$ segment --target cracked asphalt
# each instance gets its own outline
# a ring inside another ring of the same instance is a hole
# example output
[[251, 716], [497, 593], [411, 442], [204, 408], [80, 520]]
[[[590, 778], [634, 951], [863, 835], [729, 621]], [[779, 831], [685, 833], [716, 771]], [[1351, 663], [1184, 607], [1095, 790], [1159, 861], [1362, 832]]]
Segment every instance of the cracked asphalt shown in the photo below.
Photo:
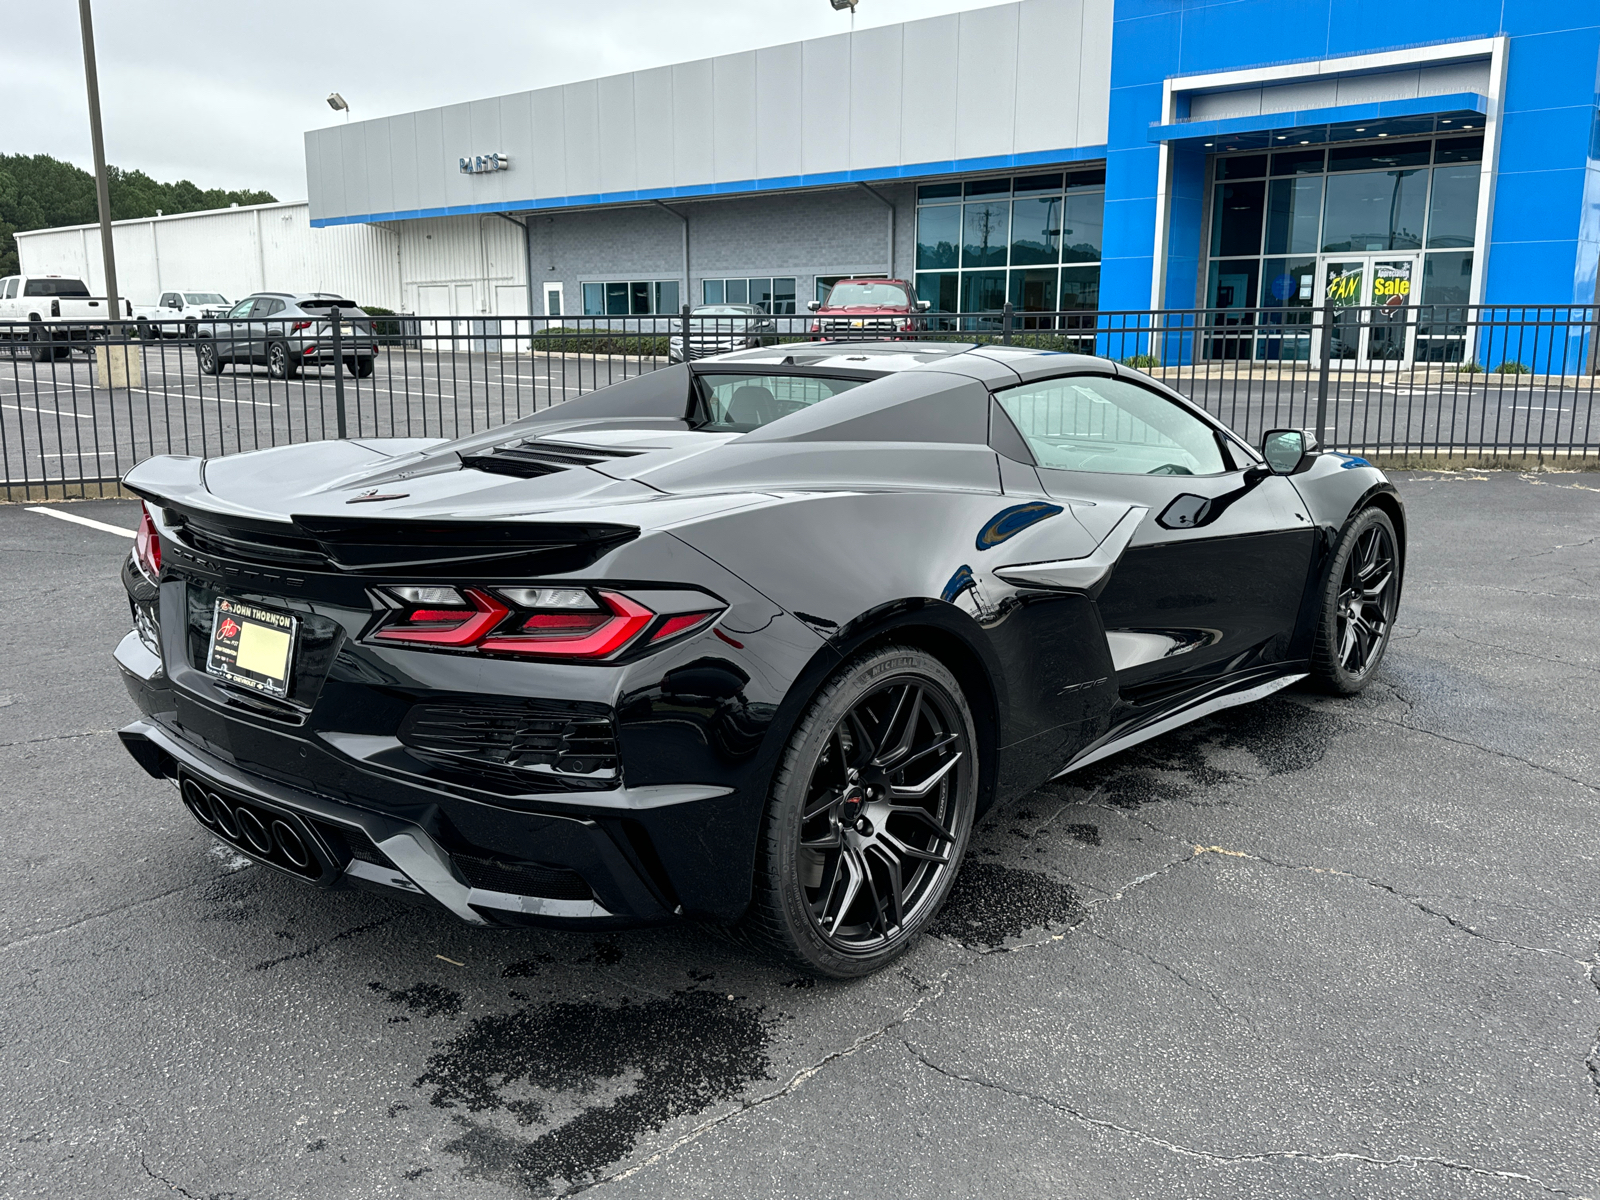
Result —
[[[1595, 835], [1600, 808], [1600, 475], [1397, 475], [1412, 520], [1411, 552], [1399, 626], [1379, 681], [1354, 701], [1290, 692], [1187, 728], [988, 814], [939, 929], [882, 977], [840, 986], [793, 978], [692, 927], [597, 935], [476, 930], [375, 895], [312, 892], [219, 846], [121, 751], [113, 730], [133, 715], [108, 655], [128, 620], [116, 572], [127, 538], [0, 506], [0, 804], [8, 834], [1, 840], [0, 1195], [233, 1198], [639, 1196], [1481, 1197], [1600, 1196], [1600, 926]], [[70, 511], [131, 530], [131, 503], [74, 503]]]

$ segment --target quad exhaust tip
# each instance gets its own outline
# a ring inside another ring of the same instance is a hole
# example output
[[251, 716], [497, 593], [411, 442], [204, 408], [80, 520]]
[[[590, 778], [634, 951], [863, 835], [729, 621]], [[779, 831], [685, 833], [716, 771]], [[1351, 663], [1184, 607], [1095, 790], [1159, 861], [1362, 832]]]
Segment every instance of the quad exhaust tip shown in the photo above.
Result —
[[265, 807], [227, 797], [186, 776], [179, 787], [185, 805], [203, 826], [236, 848], [259, 859], [309, 879], [319, 879], [324, 872], [307, 834], [298, 828], [298, 819]]

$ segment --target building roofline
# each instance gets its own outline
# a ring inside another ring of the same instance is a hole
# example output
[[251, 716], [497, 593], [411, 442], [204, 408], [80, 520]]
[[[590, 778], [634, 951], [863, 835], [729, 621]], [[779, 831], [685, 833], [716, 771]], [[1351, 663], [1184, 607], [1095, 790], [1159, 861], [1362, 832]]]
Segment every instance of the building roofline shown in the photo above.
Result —
[[[172, 213], [155, 216], [121, 219], [112, 222], [113, 228], [223, 214], [249, 212], [296, 207], [307, 207], [309, 200], [271, 202], [267, 204], [230, 206], [225, 208], [198, 210], [181, 213]], [[98, 222], [66, 226], [54, 226], [24, 231], [17, 231], [14, 236], [19, 239], [39, 234], [86, 230], [98, 230], [100, 226]]]
[[1108, 152], [1105, 144], [1013, 154], [791, 176], [580, 195], [514, 200], [310, 219], [313, 227], [419, 219], [447, 216], [579, 208], [596, 208], [674, 199], [705, 199], [832, 187], [856, 183], [888, 181], [1103, 160]]

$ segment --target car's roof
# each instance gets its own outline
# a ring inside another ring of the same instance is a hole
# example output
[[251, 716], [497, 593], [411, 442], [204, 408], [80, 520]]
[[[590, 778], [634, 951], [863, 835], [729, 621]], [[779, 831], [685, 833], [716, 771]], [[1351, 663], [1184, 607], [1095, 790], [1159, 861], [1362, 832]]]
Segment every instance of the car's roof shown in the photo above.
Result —
[[923, 340], [860, 342], [844, 340], [797, 343], [741, 350], [697, 360], [696, 371], [716, 371], [726, 365], [743, 369], [755, 366], [793, 367], [889, 374], [917, 368], [935, 368], [937, 364], [949, 365], [960, 356], [971, 356], [1004, 366], [1024, 380], [1077, 371], [1092, 371], [1107, 374], [1116, 373], [1116, 367], [1109, 359], [1054, 351], [976, 343]]

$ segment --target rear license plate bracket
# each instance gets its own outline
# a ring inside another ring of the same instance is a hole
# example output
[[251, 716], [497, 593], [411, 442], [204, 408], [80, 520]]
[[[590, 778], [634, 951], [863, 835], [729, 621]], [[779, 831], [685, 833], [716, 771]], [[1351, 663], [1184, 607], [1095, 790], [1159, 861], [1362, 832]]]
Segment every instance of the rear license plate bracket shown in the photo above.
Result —
[[300, 621], [296, 615], [225, 597], [219, 597], [215, 603], [206, 667], [208, 673], [230, 684], [280, 699], [287, 698], [291, 682]]

